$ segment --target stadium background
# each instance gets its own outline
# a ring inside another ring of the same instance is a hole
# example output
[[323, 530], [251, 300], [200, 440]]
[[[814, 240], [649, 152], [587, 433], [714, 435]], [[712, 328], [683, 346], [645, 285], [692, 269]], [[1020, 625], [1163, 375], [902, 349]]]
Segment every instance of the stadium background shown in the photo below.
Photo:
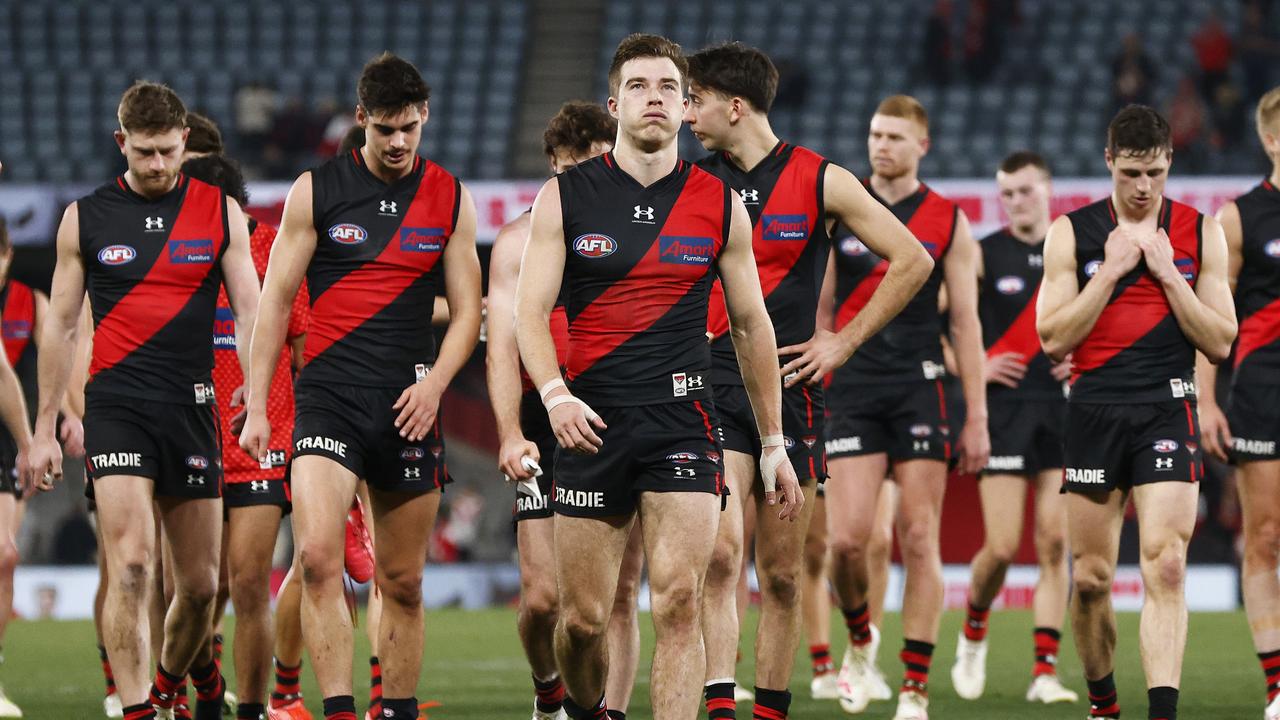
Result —
[[[498, 0], [228, 1], [146, 0], [89, 3], [22, 0], [0, 3], [0, 210], [19, 249], [12, 274], [37, 287], [48, 287], [54, 230], [65, 204], [124, 168], [111, 137], [119, 95], [136, 77], [164, 81], [220, 125], [230, 151], [252, 179], [251, 211], [274, 223], [290, 178], [331, 154], [351, 120], [356, 75], [364, 61], [387, 49], [415, 61], [432, 87], [431, 112], [421, 151], [467, 181], [478, 201], [482, 262], [497, 227], [527, 207], [547, 171], [540, 140], [544, 124], [564, 99], [605, 99], [607, 65], [616, 42], [631, 31], [662, 32], [692, 51], [717, 40], [738, 39], [768, 51], [783, 78], [771, 120], [780, 137], [821, 152], [862, 175], [867, 171], [865, 139], [870, 112], [883, 96], [904, 91], [919, 98], [931, 114], [932, 147], [921, 168], [922, 179], [962, 204], [980, 236], [1002, 223], [992, 177], [997, 160], [1013, 149], [1030, 148], [1047, 155], [1056, 173], [1054, 215], [1104, 195], [1110, 190], [1102, 155], [1106, 121], [1126, 101], [1146, 102], [1163, 110], [1174, 127], [1175, 160], [1169, 195], [1209, 212], [1255, 183], [1268, 168], [1253, 131], [1252, 102], [1280, 80], [1280, 3], [1268, 0], [1114, 3], [1101, 0], [790, 0], [645, 0]], [[496, 442], [484, 387], [482, 345], [448, 393], [442, 409], [453, 474], [425, 585], [431, 604], [476, 607], [509, 602], [517, 586], [510, 515], [512, 492], [495, 469]], [[94, 585], [93, 538], [85, 517], [79, 468], [69, 462], [67, 483], [32, 500], [22, 529], [15, 605], [24, 617], [86, 618]], [[1204, 483], [1188, 598], [1197, 609], [1236, 609], [1238, 509], [1227, 472], [1217, 466]], [[959, 479], [948, 486], [943, 543], [950, 606], [963, 602], [967, 562], [982, 540], [974, 483]], [[1134, 608], [1140, 597], [1133, 528], [1126, 528], [1117, 605]], [[1026, 608], [1035, 571], [1013, 572], [1002, 602]], [[696, 159], [703, 150], [684, 132], [681, 154]], [[283, 567], [291, 550], [286, 529], [276, 551]], [[1033, 562], [1028, 531], [1020, 562]]]

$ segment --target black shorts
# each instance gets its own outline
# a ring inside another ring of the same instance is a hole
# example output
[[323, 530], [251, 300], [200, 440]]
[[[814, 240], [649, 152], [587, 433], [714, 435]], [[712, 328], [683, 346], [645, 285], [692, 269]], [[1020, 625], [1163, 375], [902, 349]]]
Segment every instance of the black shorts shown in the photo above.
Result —
[[515, 521], [552, 518], [553, 514], [550, 501], [555, 475], [555, 454], [558, 444], [543, 404], [537, 391], [529, 391], [524, 394], [521, 401], [520, 416], [522, 432], [525, 438], [537, 445], [540, 457], [539, 464], [543, 473], [536, 481], [539, 492], [538, 498], [529, 495], [517, 488], [514, 510]]
[[1068, 402], [1064, 431], [1064, 492], [1090, 492], [1128, 490], [1133, 486], [1167, 481], [1198, 482], [1203, 476], [1203, 461], [1199, 441], [1199, 428], [1195, 402], [1183, 399], [1150, 403], [1112, 404]]
[[1234, 441], [1230, 454], [1234, 463], [1280, 459], [1280, 385], [1250, 385], [1245, 392], [1233, 387], [1227, 412], [1228, 421]]
[[889, 383], [859, 387], [855, 395], [845, 391], [846, 397], [828, 397], [825, 451], [828, 459], [886, 453], [891, 461], [922, 459], [948, 461], [951, 455], [951, 429], [944, 386], [940, 379], [905, 383]]
[[583, 455], [558, 448], [555, 455], [556, 477], [551, 507], [555, 513], [577, 517], [600, 517], [630, 514], [635, 510], [640, 492], [701, 492], [723, 495], [724, 487], [721, 448], [714, 432], [716, 423], [714, 406], [706, 400], [631, 407], [595, 408], [609, 427], [598, 432], [604, 444], [596, 455]]
[[1066, 410], [1064, 399], [1050, 400], [1018, 399], [1010, 397], [989, 400], [989, 427], [991, 454], [987, 465], [981, 474], [1009, 474], [1031, 476], [1044, 470], [1061, 468], [1063, 452], [1063, 426]]
[[155, 480], [155, 495], [159, 497], [196, 498], [215, 498], [220, 496], [223, 480], [221, 437], [217, 409], [215, 403], [186, 405], [99, 393], [89, 393], [86, 398], [84, 425], [87, 483], [94, 479], [115, 475], [132, 475]]
[[[825, 414], [822, 389], [800, 386], [782, 389], [782, 425], [787, 453], [798, 478], [802, 484], [815, 478], [820, 480], [826, 477], [825, 457], [822, 443]], [[715, 408], [720, 421], [719, 428], [723, 449], [745, 453], [757, 460], [762, 452], [759, 433], [746, 389], [741, 385], [722, 384], [713, 386]]]
[[288, 482], [284, 477], [226, 483], [224, 490], [224, 515], [234, 508], [238, 508], [264, 505], [280, 507], [284, 516], [291, 512], [291, 496]]
[[333, 460], [378, 490], [423, 494], [441, 488], [449, 482], [439, 418], [423, 440], [413, 444], [400, 436], [394, 422], [400, 411], [392, 408], [404, 389], [298, 382], [295, 388], [296, 415], [293, 439], [293, 457], [316, 455]]

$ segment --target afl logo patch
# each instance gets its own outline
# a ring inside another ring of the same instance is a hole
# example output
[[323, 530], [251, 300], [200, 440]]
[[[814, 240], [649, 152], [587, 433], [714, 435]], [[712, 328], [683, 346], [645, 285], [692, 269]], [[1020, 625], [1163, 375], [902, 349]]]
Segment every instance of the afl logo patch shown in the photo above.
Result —
[[678, 452], [667, 455], [666, 459], [679, 464], [686, 464], [697, 460], [699, 456], [695, 453], [689, 452]]
[[367, 231], [361, 226], [350, 223], [343, 223], [332, 226], [328, 232], [330, 238], [336, 242], [347, 245], [354, 245], [362, 243], [367, 239]]
[[617, 249], [617, 242], [612, 238], [603, 234], [588, 233], [580, 236], [574, 240], [573, 249], [575, 253], [585, 258], [602, 258], [613, 254]]
[[130, 262], [136, 258], [136, 250], [130, 246], [117, 244], [106, 247], [99, 251], [98, 256], [99, 262], [105, 265], [114, 266], [122, 265]]
[[859, 256], [867, 254], [869, 251], [865, 244], [856, 238], [852, 237], [843, 240], [840, 244], [840, 249], [842, 253], [851, 256]]
[[1264, 247], [1264, 251], [1267, 256], [1274, 258], [1280, 258], [1280, 238], [1269, 240]]
[[917, 438], [923, 438], [928, 436], [931, 434], [932, 430], [931, 426], [927, 424], [915, 424], [910, 427], [909, 431], [911, 435]]
[[1094, 260], [1087, 263], [1084, 268], [1084, 274], [1091, 279], [1096, 274], [1102, 263], [1102, 260]]
[[407, 461], [415, 461], [423, 459], [425, 456], [425, 451], [419, 447], [410, 446], [403, 449], [400, 454], [400, 458]]
[[201, 470], [208, 468], [208, 461], [205, 457], [197, 455], [187, 456], [186, 462], [187, 466], [192, 469]]
[[1014, 275], [1010, 275], [999, 278], [996, 282], [995, 286], [998, 292], [1007, 295], [1012, 295], [1020, 293], [1025, 289], [1026, 285], [1025, 281], [1021, 277]]
[[1179, 445], [1177, 441], [1170, 439], [1160, 439], [1153, 443], [1153, 448], [1156, 452], [1167, 453], [1172, 452], [1178, 449]]

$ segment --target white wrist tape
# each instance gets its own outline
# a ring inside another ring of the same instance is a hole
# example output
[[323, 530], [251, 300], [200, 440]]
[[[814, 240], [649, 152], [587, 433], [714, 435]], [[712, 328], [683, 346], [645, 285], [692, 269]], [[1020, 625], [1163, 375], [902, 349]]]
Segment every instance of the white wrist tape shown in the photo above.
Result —
[[560, 405], [572, 403], [581, 406], [587, 419], [590, 421], [598, 418], [598, 414], [583, 401], [576, 397], [570, 394], [566, 394], [557, 396], [545, 402], [545, 407], [548, 413]]
[[781, 434], [776, 434], [774, 435], [766, 435], [761, 437], [761, 443], [762, 447], [779, 446], [785, 446], [785, 436]]
[[561, 377], [557, 376], [556, 378], [546, 383], [539, 389], [540, 397], [545, 404], [548, 394], [559, 387], [567, 387], [564, 381]]
[[765, 444], [759, 463], [760, 472], [765, 491], [773, 493], [776, 489], [777, 469], [784, 463], [789, 461], [787, 453], [784, 447], [779, 443], [775, 445]]

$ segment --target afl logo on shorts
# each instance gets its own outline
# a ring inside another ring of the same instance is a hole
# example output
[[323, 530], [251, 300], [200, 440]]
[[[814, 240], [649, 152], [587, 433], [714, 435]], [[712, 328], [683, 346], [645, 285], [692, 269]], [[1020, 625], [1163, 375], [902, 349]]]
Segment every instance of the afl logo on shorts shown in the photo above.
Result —
[[408, 461], [415, 461], [423, 459], [425, 456], [425, 452], [422, 448], [410, 446], [403, 449], [400, 454], [401, 459]]
[[1014, 275], [1010, 275], [999, 278], [996, 282], [995, 286], [998, 292], [1007, 295], [1012, 295], [1020, 293], [1025, 289], [1026, 285], [1025, 281], [1021, 277]]
[[117, 244], [103, 248], [98, 254], [98, 259], [102, 264], [112, 266], [122, 265], [130, 262], [136, 258], [136, 250], [130, 246]]
[[208, 461], [205, 457], [197, 455], [193, 455], [186, 458], [186, 464], [190, 469], [202, 470], [208, 468]]
[[699, 456], [695, 453], [689, 452], [678, 452], [667, 455], [666, 459], [679, 464], [686, 464], [698, 460]]
[[918, 438], [923, 438], [928, 436], [931, 434], [932, 430], [931, 426], [927, 424], [915, 424], [910, 427], [909, 431], [912, 436]]
[[1086, 277], [1091, 278], [1096, 274], [1102, 263], [1102, 260], [1093, 260], [1086, 264], [1084, 268], [1084, 273]]
[[867, 254], [869, 251], [863, 242], [853, 237], [849, 237], [840, 242], [840, 251], [845, 254], [851, 256], [859, 256]]
[[354, 245], [362, 243], [367, 239], [367, 233], [365, 229], [358, 225], [350, 223], [343, 223], [335, 225], [330, 228], [328, 233], [331, 239], [341, 244], [348, 245]]
[[1178, 449], [1179, 445], [1177, 441], [1170, 439], [1160, 439], [1153, 443], [1153, 451], [1164, 453], [1169, 453]]
[[1274, 258], [1280, 258], [1280, 238], [1269, 240], [1264, 247], [1264, 251], [1267, 256]]
[[618, 246], [613, 238], [602, 234], [588, 233], [580, 236], [574, 240], [573, 247], [574, 252], [582, 257], [591, 259], [607, 257], [615, 252]]

